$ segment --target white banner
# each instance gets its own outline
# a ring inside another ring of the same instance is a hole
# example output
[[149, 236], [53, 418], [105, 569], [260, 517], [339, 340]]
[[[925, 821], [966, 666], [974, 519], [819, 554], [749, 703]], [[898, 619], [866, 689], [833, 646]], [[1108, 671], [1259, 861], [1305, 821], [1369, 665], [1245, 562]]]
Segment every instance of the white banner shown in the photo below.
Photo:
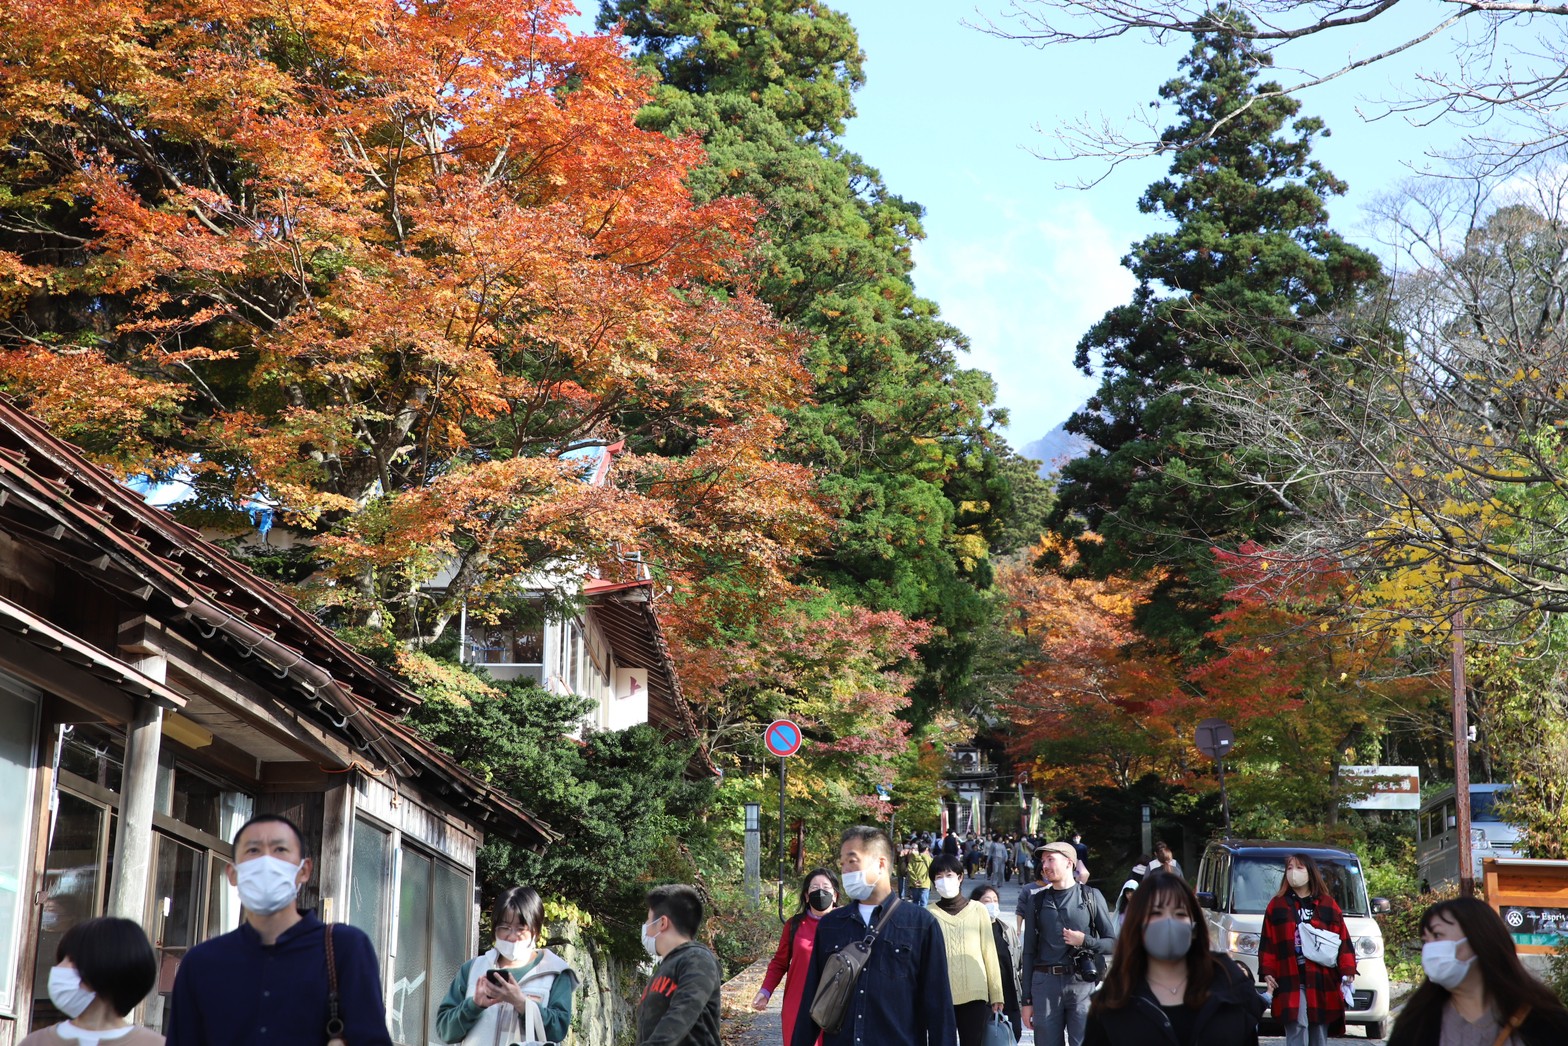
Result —
[[1365, 792], [1364, 797], [1343, 802], [1345, 808], [1368, 810], [1419, 810], [1421, 803], [1419, 768], [1415, 766], [1340, 766], [1340, 774], [1347, 789]]

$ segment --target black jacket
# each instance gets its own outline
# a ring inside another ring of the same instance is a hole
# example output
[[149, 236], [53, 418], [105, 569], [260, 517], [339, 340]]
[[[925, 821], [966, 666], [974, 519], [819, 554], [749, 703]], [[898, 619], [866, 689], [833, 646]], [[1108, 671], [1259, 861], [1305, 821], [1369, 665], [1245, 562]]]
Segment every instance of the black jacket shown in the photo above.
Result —
[[662, 958], [638, 1006], [636, 1046], [720, 1046], [720, 993], [722, 974], [716, 957], [706, 946], [696, 942], [689, 942], [676, 947]]
[[1180, 1042], [1160, 1006], [1144, 985], [1127, 1005], [1113, 1010], [1093, 1003], [1088, 1018], [1083, 1046], [1256, 1046], [1259, 1040], [1257, 1026], [1264, 1009], [1263, 1001], [1254, 988], [1252, 978], [1227, 957], [1217, 955], [1224, 969], [1211, 984], [1209, 997], [1197, 1013], [1192, 1044]]

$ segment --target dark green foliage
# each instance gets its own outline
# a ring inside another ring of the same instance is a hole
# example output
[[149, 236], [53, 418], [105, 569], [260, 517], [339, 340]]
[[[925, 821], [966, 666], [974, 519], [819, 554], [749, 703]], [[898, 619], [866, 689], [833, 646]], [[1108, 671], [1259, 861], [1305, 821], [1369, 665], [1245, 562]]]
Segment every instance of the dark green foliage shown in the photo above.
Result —
[[1080, 341], [1075, 363], [1089, 373], [1098, 365], [1103, 380], [1097, 394], [1066, 426], [1100, 448], [1064, 468], [1054, 520], [1065, 529], [1086, 525], [1107, 539], [1085, 557], [1100, 572], [1159, 563], [1175, 567], [1175, 577], [1152, 609], [1145, 631], [1190, 639], [1201, 633], [1219, 590], [1208, 548], [1276, 537], [1285, 522], [1284, 508], [1240, 482], [1257, 464], [1210, 451], [1204, 438], [1215, 418], [1190, 389], [1219, 377], [1265, 372], [1296, 353], [1313, 351], [1304, 329], [1312, 319], [1353, 308], [1381, 281], [1379, 262], [1329, 229], [1326, 199], [1344, 193], [1345, 185], [1310, 156], [1313, 137], [1326, 133], [1320, 120], [1296, 117], [1300, 105], [1257, 77], [1272, 61], [1248, 41], [1218, 30], [1200, 37], [1160, 96], [1175, 105], [1181, 119], [1161, 136], [1173, 156], [1169, 176], [1151, 185], [1139, 202], [1141, 212], [1169, 217], [1175, 227], [1144, 238], [1122, 262], [1140, 281], [1132, 301], [1107, 313]]
[[854, 28], [845, 15], [816, 0], [604, 0], [597, 20], [601, 28], [623, 23], [627, 37], [636, 43], [664, 82], [681, 91], [701, 95], [737, 94], [772, 113], [794, 134], [819, 137], [843, 132], [843, 120], [853, 115], [852, 92], [863, 83], [863, 57]]
[[428, 698], [408, 714], [408, 723], [452, 754], [467, 770], [500, 787], [562, 835], [562, 840], [542, 853], [525, 852], [492, 835], [481, 856], [482, 888], [488, 891], [521, 882], [616, 922], [640, 918], [642, 897], [649, 885], [648, 872], [705, 807], [713, 789], [708, 780], [690, 781], [684, 776], [693, 746], [672, 742], [645, 725], [614, 733], [587, 733], [580, 743], [569, 736], [592, 703], [576, 696], [553, 694], [536, 685], [496, 684], [499, 694], [468, 702]]

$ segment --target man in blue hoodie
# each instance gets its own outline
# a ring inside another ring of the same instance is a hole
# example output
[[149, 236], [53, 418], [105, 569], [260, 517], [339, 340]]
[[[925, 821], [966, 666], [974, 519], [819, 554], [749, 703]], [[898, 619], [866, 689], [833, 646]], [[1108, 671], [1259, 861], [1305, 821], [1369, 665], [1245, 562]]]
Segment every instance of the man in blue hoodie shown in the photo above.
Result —
[[[194, 946], [181, 961], [173, 988], [167, 1046], [325, 1046], [331, 1038], [327, 928], [313, 913], [298, 910], [297, 891], [310, 877], [313, 865], [298, 827], [284, 816], [261, 813], [242, 826], [234, 839], [234, 862], [227, 870], [229, 882], [237, 888], [245, 916], [240, 928]], [[368, 936], [350, 925], [336, 924], [330, 928], [341, 1025], [334, 1034], [354, 1046], [391, 1046], [385, 1015], [379, 963]]]

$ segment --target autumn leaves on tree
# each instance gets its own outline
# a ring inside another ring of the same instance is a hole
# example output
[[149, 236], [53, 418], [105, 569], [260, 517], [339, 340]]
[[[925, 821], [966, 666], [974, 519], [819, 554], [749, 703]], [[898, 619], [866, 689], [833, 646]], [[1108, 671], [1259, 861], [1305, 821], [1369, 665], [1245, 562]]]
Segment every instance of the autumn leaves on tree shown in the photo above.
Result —
[[[747, 285], [742, 261], [752, 242], [755, 204], [733, 196], [695, 203], [684, 182], [703, 155], [699, 141], [637, 130], [634, 120], [650, 89], [609, 37], [572, 37], [560, 26], [566, 3], [403, 5], [370, 1], [293, 4], [13, 3], [0, 15], [4, 214], [0, 253], [8, 284], [0, 381], [39, 415], [121, 472], [190, 477], [198, 507], [222, 512], [255, 495], [271, 500], [296, 526], [315, 531], [344, 612], [415, 646], [438, 638], [464, 600], [480, 602], [542, 564], [608, 564], [620, 548], [645, 548], [676, 587], [735, 571], [761, 596], [785, 586], [795, 558], [825, 532], [808, 470], [777, 460], [781, 413], [810, 394], [798, 346]], [[573, 449], [614, 445], [622, 452], [612, 484], [584, 485]], [[421, 587], [442, 569], [455, 570], [440, 597]]]

